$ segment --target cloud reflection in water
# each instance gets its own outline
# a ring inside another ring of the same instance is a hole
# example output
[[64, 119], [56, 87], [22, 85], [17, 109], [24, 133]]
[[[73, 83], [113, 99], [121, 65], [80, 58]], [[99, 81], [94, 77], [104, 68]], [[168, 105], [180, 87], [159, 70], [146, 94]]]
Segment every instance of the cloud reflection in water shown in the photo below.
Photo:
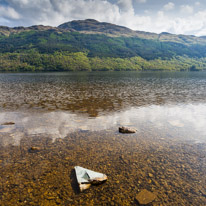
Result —
[[43, 113], [15, 112], [0, 112], [0, 124], [10, 121], [13, 121], [17, 124], [10, 126], [0, 126], [0, 145], [5, 146], [9, 144], [18, 145], [24, 136], [36, 135], [48, 136], [54, 139], [58, 138], [64, 138], [69, 133], [80, 130], [87, 130], [94, 131], [107, 130], [112, 129], [115, 133], [120, 125], [135, 127], [140, 131], [143, 125], [148, 129], [152, 128], [161, 133], [161, 130], [166, 129], [171, 133], [172, 129], [180, 129], [180, 132], [186, 130], [195, 134], [194, 139], [198, 140], [205, 141], [204, 135], [206, 135], [206, 104], [181, 104], [183, 105], [157, 106], [156, 105], [145, 107], [141, 107], [137, 108], [133, 107], [127, 110], [99, 116], [94, 118], [89, 118], [88, 116], [61, 111]]

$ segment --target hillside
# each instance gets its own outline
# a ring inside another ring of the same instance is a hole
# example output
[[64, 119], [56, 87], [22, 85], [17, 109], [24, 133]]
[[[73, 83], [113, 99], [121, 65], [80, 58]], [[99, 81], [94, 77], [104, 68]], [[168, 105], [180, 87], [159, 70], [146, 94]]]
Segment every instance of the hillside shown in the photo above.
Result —
[[[202, 64], [198, 64], [198, 61], [203, 61], [206, 56], [206, 38], [204, 37], [189, 36], [185, 35], [177, 35], [166, 33], [157, 34], [140, 31], [135, 31], [128, 28], [104, 22], [99, 22], [92, 19], [85, 20], [81, 20], [68, 22], [56, 27], [45, 26], [41, 25], [28, 27], [18, 27], [12, 28], [1, 26], [0, 29], [0, 49], [1, 57], [7, 60], [11, 64], [14, 53], [20, 63], [20, 65], [23, 64], [22, 68], [26, 67], [24, 63], [28, 64], [28, 68], [37, 66], [36, 62], [32, 62], [30, 55], [36, 55], [35, 58], [38, 56], [40, 62], [47, 55], [55, 57], [57, 52], [67, 56], [82, 54], [91, 60], [91, 58], [98, 58], [102, 59], [106, 62], [105, 58], [115, 58], [128, 59], [138, 57], [146, 61], [172, 61], [179, 58], [189, 59], [193, 61], [193, 66], [203, 69]], [[183, 64], [179, 62], [181, 69], [191, 67], [191, 63]], [[138, 69], [145, 69], [147, 66], [141, 66], [139, 62], [134, 65], [138, 65]], [[54, 70], [58, 70], [58, 65], [63, 64], [60, 61]], [[43, 62], [41, 68], [47, 63]], [[178, 65], [177, 60], [175, 65]], [[194, 58], [196, 62], [194, 63]]]
[[125, 27], [112, 24], [104, 22], [99, 22], [95, 20], [91, 19], [86, 19], [88, 20], [78, 20], [65, 23], [58, 26], [58, 28], [65, 30], [72, 31], [76, 31], [81, 33], [90, 34], [103, 34], [114, 37], [118, 37], [122, 36], [129, 37], [137, 37], [145, 39], [157, 40], [162, 41], [167, 41], [172, 42], [181, 43], [189, 45], [189, 44], [204, 43], [206, 44], [206, 40], [203, 36], [203, 38], [199, 38], [195, 36], [191, 35], [174, 35], [169, 33], [163, 32], [159, 34], [141, 31], [135, 31]]

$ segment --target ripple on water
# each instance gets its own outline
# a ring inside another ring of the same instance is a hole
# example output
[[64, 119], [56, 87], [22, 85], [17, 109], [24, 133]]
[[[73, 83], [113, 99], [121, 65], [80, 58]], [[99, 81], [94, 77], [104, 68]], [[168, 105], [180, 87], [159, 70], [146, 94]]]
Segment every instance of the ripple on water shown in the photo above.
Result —
[[159, 105], [183, 103], [205, 103], [206, 97], [205, 88], [206, 90], [206, 74], [203, 72], [196, 73], [184, 72], [179, 72], [161, 73], [157, 72], [150, 73], [130, 72], [90, 73], [63, 73], [35, 74], [31, 75], [25, 74], [0, 74], [0, 108], [11, 111], [22, 110], [40, 109], [44, 111], [51, 111], [61, 110], [73, 112], [78, 112], [87, 114], [92, 117], [100, 116], [98, 115], [129, 108], [133, 106]]

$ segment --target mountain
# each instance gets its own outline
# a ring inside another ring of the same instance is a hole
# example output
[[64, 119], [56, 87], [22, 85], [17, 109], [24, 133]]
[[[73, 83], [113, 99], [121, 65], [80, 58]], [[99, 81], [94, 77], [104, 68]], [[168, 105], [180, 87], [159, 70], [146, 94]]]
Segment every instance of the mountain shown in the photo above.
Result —
[[76, 20], [68, 22], [62, 24], [57, 27], [45, 26], [41, 25], [37, 25], [29, 27], [16, 27], [12, 28], [4, 26], [0, 26], [0, 35], [7, 36], [11, 35], [12, 34], [17, 34], [22, 32], [31, 31], [43, 31], [70, 32], [77, 32], [85, 34], [103, 34], [112, 37], [139, 37], [137, 38], [156, 40], [170, 42], [180, 43], [188, 45], [195, 44], [206, 44], [206, 38], [205, 36], [199, 37], [193, 36], [195, 35], [176, 35], [165, 32], [163, 32], [159, 34], [149, 32], [139, 31], [135, 31], [130, 29], [126, 27], [121, 26], [105, 22], [100, 22], [96, 20], [92, 19], [87, 19], [85, 20]]
[[113, 37], [118, 37], [122, 36], [129, 37], [137, 37], [145, 39], [149, 39], [163, 41], [167, 41], [186, 44], [205, 43], [206, 43], [206, 40], [203, 38], [199, 38], [195, 36], [191, 35], [176, 35], [165, 32], [158, 34], [148, 32], [140, 31], [135, 31], [130, 29], [126, 27], [120, 26], [114, 24], [103, 22], [99, 22], [93, 19], [87, 19], [85, 20], [78, 20], [65, 23], [58, 26], [58, 28], [69, 31], [74, 31], [87, 34], [104, 34]]
[[27, 27], [14, 27], [12, 28], [4, 26], [0, 26], [0, 35], [5, 36], [10, 36], [12, 34], [17, 34], [22, 32], [35, 31], [46, 31], [48, 30], [53, 31], [51, 30], [56, 31], [58, 30], [58, 28], [49, 26], [37, 25], [33, 25], [35, 26]]
[[[135, 31], [125, 27], [103, 22], [101, 22], [91, 19], [73, 21], [62, 24], [57, 27], [39, 25], [28, 27], [17, 27], [11, 28], [0, 25], [0, 60], [5, 61], [4, 67], [12, 64], [11, 71], [18, 59], [19, 65], [18, 70], [27, 67], [30, 69], [37, 66], [43, 69], [47, 64], [52, 68], [51, 62], [48, 58], [53, 59], [56, 71], [59, 67], [66, 69], [66, 65], [72, 65], [66, 60], [59, 61], [64, 55], [66, 59], [71, 57], [78, 65], [80, 61], [78, 58], [89, 62], [87, 66], [83, 63], [84, 67], [92, 68], [91, 63], [95, 58], [100, 58], [93, 66], [101, 63], [107, 69], [113, 69], [113, 67], [127, 69], [133, 68], [140, 69], [155, 68], [157, 64], [159, 68], [164, 61], [164, 68], [173, 61], [170, 68], [177, 69], [187, 69], [191, 67], [194, 71], [197, 68], [203, 68], [205, 64], [203, 59], [206, 58], [206, 36], [198, 37], [191, 35], [176, 35], [164, 32], [158, 34], [141, 31]], [[139, 57], [138, 61], [127, 61], [129, 59]], [[62, 67], [62, 61], [67, 61]], [[109, 57], [111, 61], [106, 64]], [[127, 62], [123, 64], [123, 60]], [[202, 61], [201, 65], [198, 61]], [[62, 56], [59, 56], [60, 52]]]
[[87, 19], [85, 20], [81, 20], [73, 21], [62, 24], [58, 26], [58, 28], [71, 31], [75, 31], [90, 34], [103, 34], [111, 36], [136, 36], [136, 32], [128, 28], [121, 26], [104, 22], [98, 22], [97, 20], [91, 19]]

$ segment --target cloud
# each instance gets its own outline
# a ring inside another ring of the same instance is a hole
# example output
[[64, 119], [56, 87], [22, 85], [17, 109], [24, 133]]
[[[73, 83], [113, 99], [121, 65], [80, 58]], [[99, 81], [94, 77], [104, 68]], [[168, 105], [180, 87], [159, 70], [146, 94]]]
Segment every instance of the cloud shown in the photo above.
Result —
[[22, 14], [22, 18], [20, 19], [18, 23], [26, 26], [36, 24], [40, 24], [56, 26], [64, 22], [76, 19], [80, 19], [93, 18], [102, 21], [114, 21], [119, 18], [120, 14], [120, 10], [125, 11], [132, 8], [132, 1], [126, 1], [121, 0], [117, 6], [117, 4], [113, 4], [108, 1], [96, 0], [78, 0], [72, 1], [74, 0], [34, 0], [36, 1], [30, 0], [6, 0], [10, 7], [15, 8], [15, 10]]
[[192, 6], [188, 5], [182, 5], [181, 8], [181, 13], [186, 14], [192, 14], [194, 9], [193, 8]]
[[99, 21], [108, 22], [128, 27], [135, 30], [149, 31], [151, 32], [160, 33], [164, 31], [167, 32], [179, 34], [180, 33], [185, 34], [206, 35], [206, 11], [203, 7], [201, 11], [194, 12], [194, 8], [190, 5], [181, 5], [179, 10], [173, 8], [176, 6], [172, 1], [164, 5], [162, 11], [152, 10], [149, 3], [148, 5], [145, 0], [136, 0], [136, 2], [147, 4], [141, 6], [146, 6], [146, 10], [140, 10], [145, 12], [138, 13], [138, 8], [134, 7], [132, 0], [118, 0], [114, 3], [110, 2], [110, 0], [34, 0], [0, 0], [0, 24], [10, 26], [28, 26], [38, 24], [57, 26], [60, 24], [73, 20], [86, 19], [91, 18]]
[[136, 0], [136, 2], [141, 3], [146, 3], [148, 1], [146, 0]]
[[164, 5], [163, 9], [167, 11], [172, 10], [174, 9], [175, 5], [174, 3], [170, 2], [168, 4]]
[[171, 33], [180, 34], [194, 34], [198, 36], [205, 35], [206, 35], [206, 10], [203, 10], [198, 12], [186, 17], [187, 18], [181, 17], [169, 18], [171, 17], [167, 16], [163, 11], [158, 12], [157, 17], [151, 27], [154, 32], [162, 31], [166, 31]]
[[117, 4], [119, 7], [121, 11], [128, 11], [133, 10], [133, 7], [132, 0], [119, 0]]
[[19, 19], [20, 17], [19, 13], [17, 13], [14, 9], [10, 7], [6, 7], [0, 6], [0, 17], [2, 18], [15, 19]]

